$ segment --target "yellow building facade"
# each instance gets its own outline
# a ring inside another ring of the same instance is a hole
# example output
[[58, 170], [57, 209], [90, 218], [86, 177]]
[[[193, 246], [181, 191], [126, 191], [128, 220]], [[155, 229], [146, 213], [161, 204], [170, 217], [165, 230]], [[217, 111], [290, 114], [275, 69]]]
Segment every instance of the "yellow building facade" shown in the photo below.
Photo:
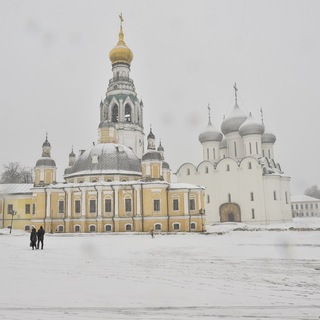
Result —
[[145, 148], [143, 121], [143, 102], [137, 98], [133, 81], [130, 77], [130, 69], [133, 53], [125, 44], [121, 21], [118, 43], [110, 52], [113, 76], [110, 80], [105, 99], [100, 102], [100, 121], [97, 142], [76, 156], [72, 150], [69, 156], [69, 165], [65, 170], [63, 183], [56, 182], [56, 163], [51, 157], [51, 145], [47, 137], [42, 146], [42, 156], [36, 163], [34, 170], [34, 185], [0, 185], [0, 219], [1, 227], [10, 227], [13, 220], [13, 228], [29, 230], [33, 227], [43, 226], [47, 232], [85, 233], [90, 232], [148, 232], [152, 229], [161, 232], [200, 232], [205, 230], [204, 199], [204, 188], [195, 184], [171, 183], [171, 168], [164, 158], [164, 149], [160, 142], [156, 149], [156, 139], [151, 128], [147, 138], [147, 144]]

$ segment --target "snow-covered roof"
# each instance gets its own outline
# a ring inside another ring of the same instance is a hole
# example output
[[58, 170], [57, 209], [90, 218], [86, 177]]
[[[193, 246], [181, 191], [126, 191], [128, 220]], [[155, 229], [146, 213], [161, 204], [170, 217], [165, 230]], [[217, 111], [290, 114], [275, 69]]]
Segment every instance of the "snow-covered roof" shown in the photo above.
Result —
[[32, 193], [31, 189], [33, 186], [33, 184], [0, 184], [0, 193], [3, 194], [17, 194]]
[[305, 195], [291, 195], [291, 201], [292, 203], [297, 202], [320, 202], [320, 199], [319, 199]]

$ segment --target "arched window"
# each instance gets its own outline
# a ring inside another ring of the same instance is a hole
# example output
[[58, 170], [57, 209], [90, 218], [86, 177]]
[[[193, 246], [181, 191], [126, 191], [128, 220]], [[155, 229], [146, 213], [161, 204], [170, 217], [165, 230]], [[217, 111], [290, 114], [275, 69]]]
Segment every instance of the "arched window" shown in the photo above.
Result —
[[74, 230], [76, 233], [80, 232], [80, 226], [79, 225], [75, 225]]
[[231, 165], [227, 164], [226, 171], [230, 171], [230, 166]]
[[274, 200], [277, 200], [277, 196], [276, 191], [273, 191], [273, 196]]
[[63, 225], [59, 225], [57, 228], [57, 231], [60, 233], [64, 232], [64, 226]]
[[207, 160], [209, 160], [209, 149], [207, 149]]
[[188, 167], [187, 171], [187, 175], [190, 175], [190, 169]]
[[30, 226], [29, 225], [25, 225], [24, 230], [26, 231], [30, 231]]
[[173, 226], [174, 231], [179, 231], [180, 229], [180, 223], [174, 223]]
[[205, 170], [206, 175], [209, 171], [208, 167], [206, 165]]
[[196, 230], [196, 223], [194, 222], [193, 221], [190, 225], [190, 229], [192, 230]]
[[119, 122], [119, 112], [117, 104], [116, 106], [115, 104], [112, 108], [112, 122], [117, 123], [115, 122]]
[[132, 225], [131, 224], [127, 224], [126, 226], [125, 224], [125, 230], [128, 231], [132, 231]]
[[90, 233], [91, 232], [95, 232], [96, 230], [96, 226], [94, 225], [90, 225], [89, 228]]
[[107, 232], [111, 232], [112, 230], [112, 225], [106, 225], [105, 228], [106, 233]]
[[125, 107], [125, 118], [126, 122], [132, 122], [131, 109], [130, 105], [128, 104], [126, 104]]
[[159, 223], [158, 223], [154, 225], [154, 229], [157, 231], [161, 231], [162, 229], [162, 225]]

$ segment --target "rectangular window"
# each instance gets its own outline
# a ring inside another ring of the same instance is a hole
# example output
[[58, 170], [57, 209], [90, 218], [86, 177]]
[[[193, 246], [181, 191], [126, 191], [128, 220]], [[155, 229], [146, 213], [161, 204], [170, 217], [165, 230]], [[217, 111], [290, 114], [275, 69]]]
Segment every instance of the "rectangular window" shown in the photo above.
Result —
[[191, 210], [195, 210], [195, 199], [190, 199], [189, 202], [189, 209]]
[[75, 200], [75, 213], [77, 213], [77, 214], [81, 212], [81, 204], [80, 200]]
[[234, 142], [235, 158], [236, 156], [237, 158], [237, 149], [236, 142]]
[[291, 207], [292, 211], [294, 208], [294, 206], [292, 204]]
[[296, 204], [296, 209], [298, 209], [298, 204]]
[[256, 154], [260, 153], [258, 151], [258, 142], [256, 142]]
[[250, 194], [250, 200], [253, 201], [254, 201], [254, 195], [252, 191]]
[[105, 212], [108, 213], [112, 212], [112, 200], [110, 199], [105, 199]]
[[131, 199], [125, 199], [125, 211], [127, 212], [131, 212], [132, 208], [131, 210], [132, 206]]
[[31, 210], [30, 212], [31, 208], [30, 204], [26, 204], [25, 207], [25, 214], [30, 214]]
[[250, 141], [249, 146], [250, 154], [252, 154], [252, 148], [251, 143]]
[[8, 204], [7, 211], [8, 214], [11, 214], [13, 210], [13, 204]]
[[253, 208], [252, 211], [252, 219], [255, 219], [255, 212]]
[[64, 200], [59, 200], [59, 213], [64, 213]]
[[213, 149], [213, 159], [215, 159], [216, 158], [215, 149], [214, 147]]
[[287, 192], [285, 192], [285, 199], [287, 205], [288, 203], [288, 201]]
[[210, 195], [207, 195], [207, 203], [210, 203]]
[[160, 200], [159, 199], [155, 199], [153, 203], [154, 205], [154, 211], [157, 212], [155, 211], [160, 211]]
[[178, 211], [179, 209], [179, 200], [177, 199], [173, 199], [173, 209], [174, 211]]
[[32, 214], [35, 214], [36, 210], [35, 204], [33, 204], [32, 207]]
[[228, 194], [228, 202], [231, 202], [231, 194]]
[[308, 209], [308, 204], [305, 204], [305, 209]]
[[276, 190], [275, 192], [274, 190], [273, 194], [274, 200], [277, 200]]
[[318, 204], [315, 204], [315, 208], [318, 209]]
[[310, 204], [310, 209], [313, 209], [313, 204]]
[[94, 199], [92, 201], [91, 199], [89, 203], [90, 207], [90, 213], [96, 213], [96, 200]]

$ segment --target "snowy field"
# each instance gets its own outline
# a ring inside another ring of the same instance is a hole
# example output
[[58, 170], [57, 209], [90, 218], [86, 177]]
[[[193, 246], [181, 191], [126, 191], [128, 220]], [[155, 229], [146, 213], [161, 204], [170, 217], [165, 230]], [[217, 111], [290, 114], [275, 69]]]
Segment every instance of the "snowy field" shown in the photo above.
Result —
[[[208, 234], [192, 234], [158, 235], [152, 240], [150, 235], [124, 234], [60, 234], [46, 235], [44, 250], [32, 250], [29, 246], [29, 234], [13, 229], [11, 236], [8, 229], [0, 229], [0, 319], [34, 320], [41, 319], [229, 319], [320, 319], [320, 231], [315, 231], [320, 224], [320, 219], [298, 219], [291, 225], [277, 225], [278, 231], [263, 230], [233, 231], [238, 225], [231, 224], [208, 226]], [[314, 231], [292, 231], [286, 229], [293, 227], [313, 227]]]

